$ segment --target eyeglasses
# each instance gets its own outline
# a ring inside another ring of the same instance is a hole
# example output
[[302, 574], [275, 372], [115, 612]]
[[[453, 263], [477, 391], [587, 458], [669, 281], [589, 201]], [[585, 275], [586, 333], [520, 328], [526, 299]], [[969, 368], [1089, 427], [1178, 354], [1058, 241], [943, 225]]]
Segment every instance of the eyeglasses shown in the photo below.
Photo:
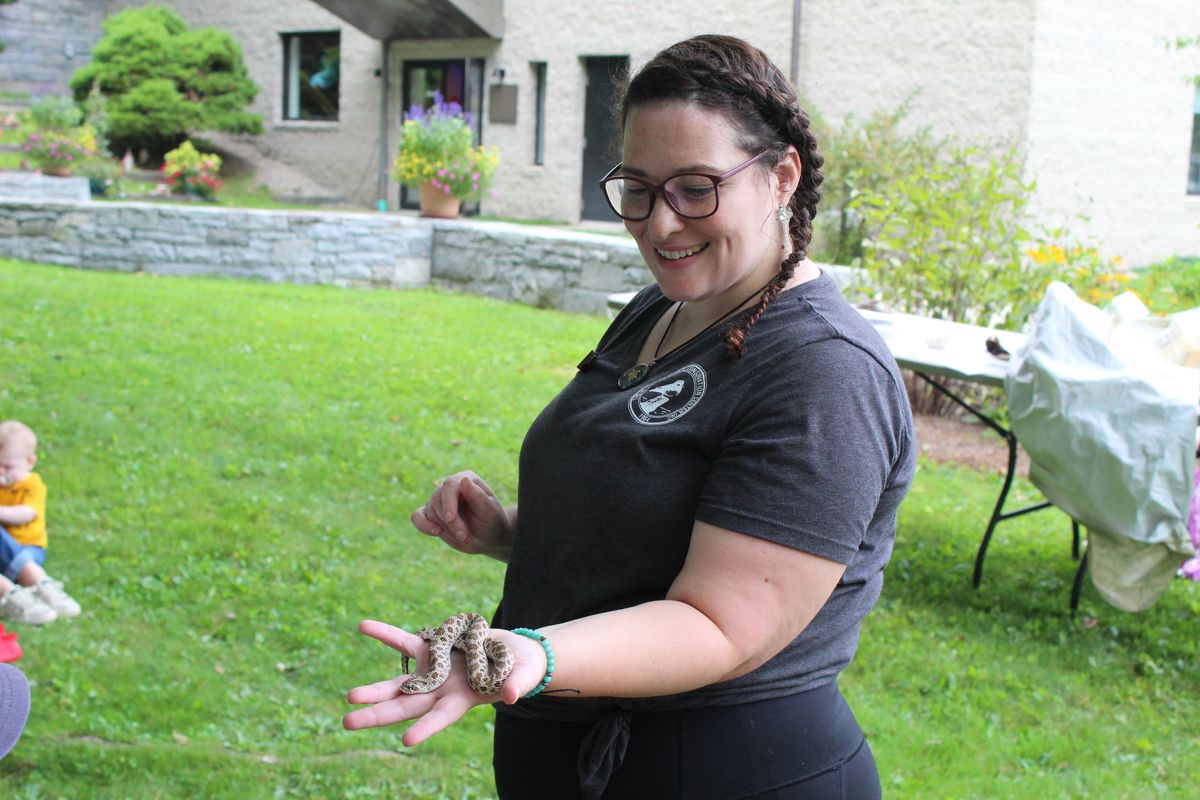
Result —
[[662, 183], [655, 185], [636, 177], [615, 174], [622, 168], [623, 163], [617, 164], [599, 183], [612, 210], [623, 219], [631, 221], [646, 220], [652, 212], [656, 195], [661, 194], [672, 209], [684, 219], [702, 219], [715, 214], [719, 206], [718, 185], [755, 163], [771, 151], [764, 151], [720, 175], [697, 173], [683, 173], [672, 176]]

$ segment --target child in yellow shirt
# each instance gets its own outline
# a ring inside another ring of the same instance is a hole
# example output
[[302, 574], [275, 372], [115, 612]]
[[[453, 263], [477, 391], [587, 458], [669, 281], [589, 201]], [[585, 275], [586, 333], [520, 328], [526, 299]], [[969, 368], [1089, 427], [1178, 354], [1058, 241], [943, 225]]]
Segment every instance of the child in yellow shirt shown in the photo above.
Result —
[[52, 579], [43, 568], [48, 543], [45, 520], [46, 486], [33, 470], [37, 460], [35, 433], [25, 425], [14, 420], [0, 421], [0, 574], [0, 617], [33, 624], [43, 624], [59, 617], [70, 617], [80, 614], [80, 605], [65, 593], [60, 582]]

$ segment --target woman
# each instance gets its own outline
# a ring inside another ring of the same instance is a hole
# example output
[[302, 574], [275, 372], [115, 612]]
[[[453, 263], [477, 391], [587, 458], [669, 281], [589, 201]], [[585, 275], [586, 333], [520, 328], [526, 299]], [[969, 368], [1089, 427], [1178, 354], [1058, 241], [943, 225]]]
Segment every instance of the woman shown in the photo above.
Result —
[[[496, 707], [494, 767], [501, 797], [872, 798], [881, 793], [873, 756], [835, 681], [854, 655], [861, 620], [877, 600], [895, 532], [896, 510], [913, 476], [913, 422], [895, 362], [869, 325], [841, 298], [833, 281], [805, 257], [820, 191], [822, 157], [790, 86], [762, 52], [730, 36], [700, 36], [663, 50], [631, 80], [621, 105], [624, 159], [601, 184], [657, 280], [623, 310], [573, 380], [533, 423], [521, 450], [518, 504], [505, 508], [483, 479], [468, 471], [447, 478], [412, 518], [416, 528], [465, 553], [486, 554], [508, 563], [503, 595], [490, 635], [511, 647], [516, 661]], [[460, 672], [432, 695], [400, 695], [399, 678], [352, 690], [349, 702], [375, 704], [346, 715], [348, 729], [416, 720], [403, 737], [406, 746], [421, 742], [488, 699], [470, 690]], [[406, 654], [425, 655], [425, 642], [392, 626], [367, 621], [360, 629]], [[533, 698], [547, 673], [554, 653], [553, 689]], [[516, 625], [538, 629], [545, 642], [509, 631]]]

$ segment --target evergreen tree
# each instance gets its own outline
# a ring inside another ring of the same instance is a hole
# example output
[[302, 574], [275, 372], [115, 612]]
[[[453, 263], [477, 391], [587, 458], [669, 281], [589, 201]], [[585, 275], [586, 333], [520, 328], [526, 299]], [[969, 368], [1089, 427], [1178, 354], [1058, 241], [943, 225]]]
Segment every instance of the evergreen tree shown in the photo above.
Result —
[[92, 51], [92, 61], [72, 75], [70, 86], [81, 103], [95, 84], [108, 99], [109, 136], [117, 153], [125, 149], [144, 149], [158, 157], [182, 142], [193, 132], [207, 130], [259, 133], [262, 129], [261, 116], [244, 111], [259, 89], [248, 76], [240, 47], [230, 34], [210, 27], [193, 29], [173, 10], [156, 4], [126, 10], [105, 20], [103, 36]]

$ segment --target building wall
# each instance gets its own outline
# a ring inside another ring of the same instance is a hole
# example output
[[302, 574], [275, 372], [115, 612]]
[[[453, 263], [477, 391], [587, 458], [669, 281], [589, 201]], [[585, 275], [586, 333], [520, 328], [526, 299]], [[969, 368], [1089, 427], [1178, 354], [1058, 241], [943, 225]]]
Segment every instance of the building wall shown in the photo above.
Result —
[[850, 115], [860, 119], [876, 111], [890, 112], [908, 102], [910, 124], [984, 145], [1019, 146], [1024, 138], [1030, 98], [1029, 80], [1033, 51], [1035, 0], [906, 0], [883, 3], [872, 0], [807, 0], [803, 6], [798, 90], [831, 123]]
[[1119, 256], [1133, 266], [1173, 255], [1200, 255], [1200, 196], [1185, 194], [1195, 89], [1184, 76], [1200, 74], [1200, 49], [1172, 50], [1165, 43], [1177, 37], [1200, 34], [1200, 5], [1191, 0], [1158, 0], [1131, 5], [1113, 0], [1043, 0], [1038, 7], [1032, 81], [1028, 170], [1038, 181], [1036, 200], [1040, 218], [1048, 223], [1061, 221], [1097, 242], [1106, 254]]
[[7, 47], [0, 55], [0, 88], [10, 92], [30, 93], [37, 96], [62, 92], [75, 71], [89, 62], [92, 47], [101, 35], [101, 24], [105, 16], [105, 3], [94, 0], [21, 0], [15, 4], [0, 6], [0, 37]]
[[[249, 74], [259, 86], [259, 94], [248, 110], [263, 116], [264, 134], [253, 138], [256, 148], [268, 157], [299, 168], [331, 194], [365, 206], [373, 206], [377, 194], [379, 119], [379, 79], [375, 74], [382, 64], [382, 45], [309, 0], [170, 0], [166, 2], [193, 27], [214, 26], [231, 34], [240, 45]], [[342, 35], [338, 121], [299, 121], [283, 119], [283, 33], [337, 31]], [[111, 12], [148, 4], [146, 0], [108, 0]]]

